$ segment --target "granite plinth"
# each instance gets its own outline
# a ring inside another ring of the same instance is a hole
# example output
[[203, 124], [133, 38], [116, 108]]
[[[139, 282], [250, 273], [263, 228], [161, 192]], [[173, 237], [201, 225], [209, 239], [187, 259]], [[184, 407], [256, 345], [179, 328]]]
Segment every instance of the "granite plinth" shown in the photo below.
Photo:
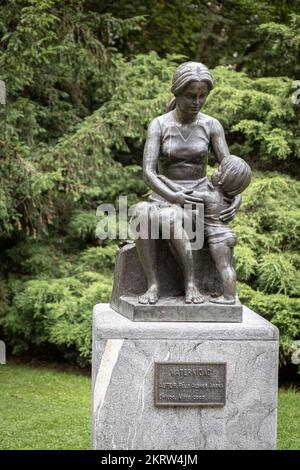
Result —
[[[270, 323], [244, 306], [242, 323], [146, 322], [133, 322], [111, 309], [108, 304], [99, 304], [94, 309], [93, 338], [93, 392], [92, 445], [94, 449], [120, 450], [139, 449], [159, 450], [235, 449], [275, 449], [276, 443], [277, 383], [278, 367], [278, 330]], [[179, 406], [155, 407], [154, 392], [154, 363], [159, 362], [175, 362], [192, 363], [226, 363], [226, 396], [224, 406]]]

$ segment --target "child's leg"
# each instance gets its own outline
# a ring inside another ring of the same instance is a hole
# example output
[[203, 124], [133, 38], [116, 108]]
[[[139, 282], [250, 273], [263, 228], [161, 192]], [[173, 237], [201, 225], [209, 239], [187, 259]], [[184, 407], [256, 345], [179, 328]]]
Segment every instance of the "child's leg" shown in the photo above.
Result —
[[236, 286], [236, 274], [232, 264], [233, 260], [233, 252], [234, 240], [226, 240], [226, 241], [213, 244], [209, 245], [210, 252], [215, 263], [217, 270], [220, 275], [223, 288], [223, 296], [212, 299], [211, 298], [211, 302], [220, 303], [229, 303], [231, 304], [235, 302]]

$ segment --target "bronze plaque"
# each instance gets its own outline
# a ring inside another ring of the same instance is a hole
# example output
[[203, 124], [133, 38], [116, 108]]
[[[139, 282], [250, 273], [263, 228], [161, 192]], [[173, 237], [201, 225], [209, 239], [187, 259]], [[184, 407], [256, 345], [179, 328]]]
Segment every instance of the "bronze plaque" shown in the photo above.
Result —
[[224, 406], [226, 399], [226, 363], [211, 363], [189, 362], [155, 362], [155, 377], [154, 384], [155, 406]]

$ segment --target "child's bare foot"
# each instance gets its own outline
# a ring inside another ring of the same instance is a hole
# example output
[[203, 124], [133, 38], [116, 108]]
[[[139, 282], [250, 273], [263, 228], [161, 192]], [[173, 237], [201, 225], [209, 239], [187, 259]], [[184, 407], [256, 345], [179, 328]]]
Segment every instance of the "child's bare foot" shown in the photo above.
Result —
[[186, 289], [185, 303], [193, 303], [197, 304], [205, 302], [203, 297], [200, 293], [197, 287], [193, 284], [190, 284]]
[[227, 298], [222, 295], [214, 298], [210, 298], [210, 302], [212, 303], [221, 304], [231, 305], [235, 304], [235, 299], [234, 297], [228, 298], [227, 296]]
[[154, 284], [142, 295], [138, 298], [139, 303], [144, 304], [155, 304], [158, 300], [158, 286], [155, 284]]

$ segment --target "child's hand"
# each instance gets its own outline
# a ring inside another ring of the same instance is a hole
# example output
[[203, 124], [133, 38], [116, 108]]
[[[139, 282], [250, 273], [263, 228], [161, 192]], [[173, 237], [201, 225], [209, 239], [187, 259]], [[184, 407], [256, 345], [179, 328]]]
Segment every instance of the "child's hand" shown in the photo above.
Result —
[[226, 222], [229, 221], [234, 218], [235, 215], [241, 204], [241, 200], [242, 200], [240, 195], [237, 195], [232, 198], [224, 197], [224, 201], [231, 203], [231, 205], [227, 208], [222, 211], [219, 218], [222, 222]]

